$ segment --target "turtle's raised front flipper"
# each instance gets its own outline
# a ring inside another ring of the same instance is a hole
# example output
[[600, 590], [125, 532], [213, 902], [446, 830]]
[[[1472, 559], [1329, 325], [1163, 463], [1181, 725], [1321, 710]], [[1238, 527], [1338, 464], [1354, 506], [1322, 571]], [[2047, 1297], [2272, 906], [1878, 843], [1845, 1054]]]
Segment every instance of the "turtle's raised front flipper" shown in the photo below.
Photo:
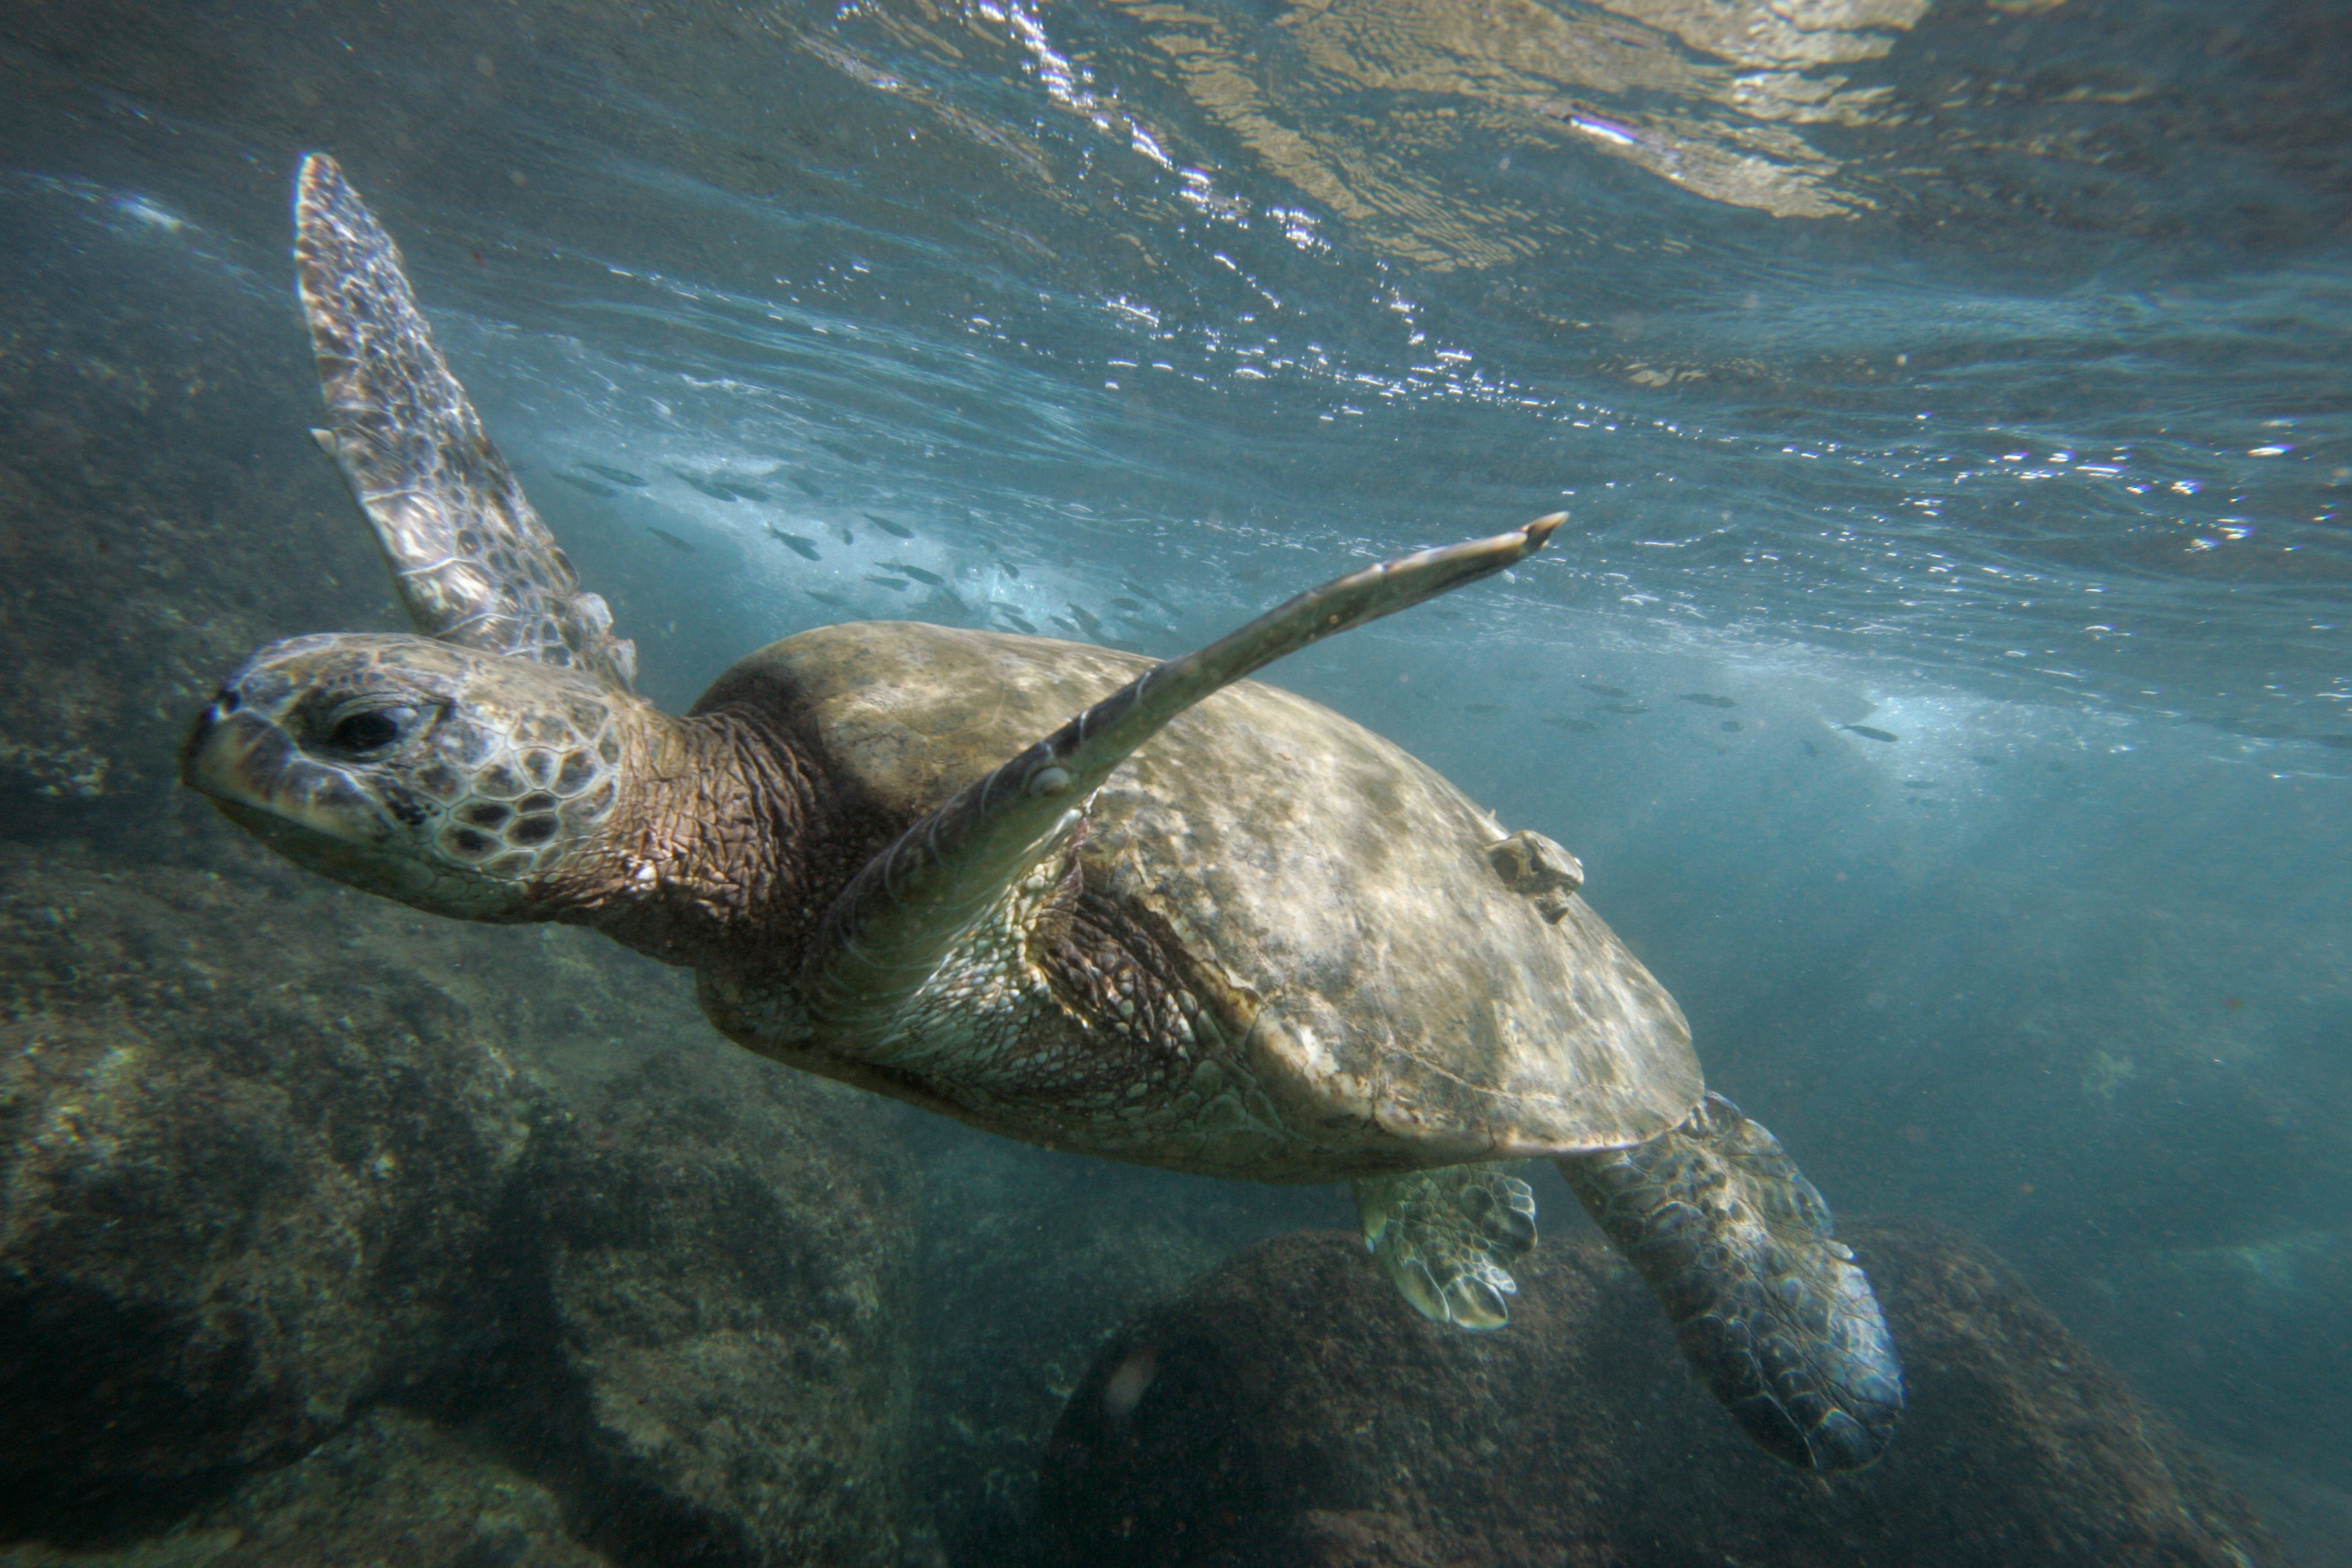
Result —
[[1768, 1131], [1711, 1092], [1687, 1120], [1664, 1134], [1631, 1149], [1558, 1158], [1557, 1163], [1591, 1215], [1654, 1289], [1674, 1322], [1685, 1355], [1742, 1427], [1763, 1447], [1790, 1463], [1823, 1471], [1852, 1468], [1872, 1462], [1891, 1440], [1905, 1405], [1900, 1364], [1868, 1280], [1832, 1234], [1829, 1208]]
[[941, 964], [1014, 889], [1030, 879], [1081, 815], [1085, 801], [1128, 756], [1186, 709], [1288, 653], [1512, 566], [1539, 549], [1565, 517], [1555, 513], [1503, 535], [1418, 553], [1367, 568], [1308, 591], [1202, 649], [1156, 666], [936, 808], [866, 864], [829, 909], [802, 979], [814, 1020], [838, 1048], [855, 1052], [884, 1042]]
[[296, 195], [297, 275], [333, 428], [312, 433], [336, 462], [373, 527], [412, 622], [427, 636], [460, 646], [583, 669], [626, 689], [634, 676], [634, 645], [614, 637], [604, 601], [586, 591], [482, 427], [466, 393], [449, 371], [411, 293], [399, 251], [328, 156], [313, 153], [302, 162]]
[[1472, 1329], [1501, 1328], [1509, 1320], [1506, 1298], [1517, 1290], [1508, 1267], [1530, 1249], [1536, 1240], [1536, 1204], [1528, 1184], [1495, 1165], [1475, 1163], [1368, 1178], [1353, 1183], [1363, 1235], [1375, 1258], [1411, 1305], [1427, 1318]]

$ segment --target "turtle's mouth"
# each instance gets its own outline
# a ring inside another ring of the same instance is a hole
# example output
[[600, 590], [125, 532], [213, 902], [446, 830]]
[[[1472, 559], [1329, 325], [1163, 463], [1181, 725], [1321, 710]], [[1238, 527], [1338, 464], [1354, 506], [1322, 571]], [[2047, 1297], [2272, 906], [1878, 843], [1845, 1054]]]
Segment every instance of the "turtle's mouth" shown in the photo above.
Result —
[[341, 882], [371, 890], [391, 890], [386, 884], [397, 882], [401, 863], [333, 834], [321, 832], [277, 814], [274, 810], [213, 795], [212, 803], [220, 813], [275, 853], [297, 864]]

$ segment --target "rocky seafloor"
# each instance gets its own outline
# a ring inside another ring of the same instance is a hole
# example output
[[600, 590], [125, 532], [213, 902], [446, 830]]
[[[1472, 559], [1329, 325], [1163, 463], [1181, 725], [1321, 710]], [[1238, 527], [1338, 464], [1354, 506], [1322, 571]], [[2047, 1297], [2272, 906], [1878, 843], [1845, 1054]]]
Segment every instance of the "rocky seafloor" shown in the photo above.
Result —
[[[272, 636], [397, 625], [362, 525], [303, 437], [315, 395], [283, 300], [200, 327], [143, 286], [62, 247], [0, 262], [0, 658], [15, 678], [0, 689], [0, 1564], [1433, 1564], [1939, 1562], [2324, 1564], [2339, 1496], [2291, 1468], [2202, 1455], [1971, 1242], [1922, 1224], [1853, 1227], [1883, 1286], [1915, 1375], [1912, 1425], [1879, 1469], [1824, 1484], [1752, 1453], [1682, 1373], [1662, 1318], [1564, 1209], [1503, 1334], [1446, 1334], [1411, 1316], [1344, 1236], [1338, 1197], [1184, 1182], [998, 1145], [735, 1052], [701, 1024], [683, 979], [577, 931], [459, 926], [341, 890], [274, 863], [170, 782], [179, 731], [223, 668]], [[2148, 1289], [2236, 1290], [2283, 1333], [2306, 1331], [2342, 1255], [2313, 1247], [2147, 1260]], [[2157, 1346], [2132, 1371], [2147, 1382], [2188, 1375]], [[2274, 1542], [2249, 1495], [2303, 1542]]]
[[1685, 1373], [1655, 1306], [1609, 1254], [1570, 1230], [1525, 1269], [1513, 1327], [1486, 1336], [1438, 1329], [1411, 1314], [1348, 1234], [1294, 1229], [1217, 1263], [1266, 1213], [1160, 1202], [1075, 1162], [1001, 1162], [976, 1139], [939, 1140], [898, 1110], [734, 1052], [701, 1028], [678, 980], [566, 930], [487, 930], [425, 919], [257, 859], [230, 873], [12, 846], [0, 850], [0, 1520], [5, 1563], [1979, 1563], [2222, 1564], [2287, 1562], [2241, 1494], [1980, 1248], [1924, 1222], [1848, 1227], [1882, 1289], [1911, 1368], [1914, 1410], [1895, 1452], [1866, 1475], [1822, 1484], [1752, 1451]]

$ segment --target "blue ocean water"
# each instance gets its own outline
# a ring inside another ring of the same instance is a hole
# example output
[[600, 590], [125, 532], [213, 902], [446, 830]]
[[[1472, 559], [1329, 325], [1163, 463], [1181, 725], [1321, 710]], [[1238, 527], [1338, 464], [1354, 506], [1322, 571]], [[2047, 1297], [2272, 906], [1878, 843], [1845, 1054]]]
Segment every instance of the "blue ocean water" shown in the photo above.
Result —
[[[1934, 1215], [1984, 1239], [2184, 1429], [2304, 1485], [2352, 1489], [2352, 21], [2332, 4], [1326, 0], [1298, 5], [889, 0], [811, 5], [657, 4], [20, 8], [0, 32], [0, 244], [50, 310], [132, 311], [201, 366], [215, 343], [299, 391], [308, 372], [287, 266], [286, 182], [299, 152], [333, 152], [404, 247], [418, 292], [495, 437], [640, 657], [646, 691], [676, 710], [746, 649], [833, 620], [908, 616], [1177, 654], [1348, 565], [1568, 511], [1553, 546], [1506, 577], [1294, 658], [1271, 675], [1408, 746], [1511, 824], [1540, 828], [1583, 858], [1588, 897], [1684, 1004], [1712, 1082], [1775, 1128], [1841, 1212]], [[1193, 1184], [1088, 1166], [1086, 1179], [1171, 1205], [1245, 1204], [1230, 1234], [1348, 1219], [1337, 1197], [1194, 1195]], [[1072, 1179], [1050, 1157], [1006, 1150], [996, 1202]], [[255, 453], [297, 464], [299, 434], [254, 416]], [[942, 1129], [940, 1160], [992, 1160]]]

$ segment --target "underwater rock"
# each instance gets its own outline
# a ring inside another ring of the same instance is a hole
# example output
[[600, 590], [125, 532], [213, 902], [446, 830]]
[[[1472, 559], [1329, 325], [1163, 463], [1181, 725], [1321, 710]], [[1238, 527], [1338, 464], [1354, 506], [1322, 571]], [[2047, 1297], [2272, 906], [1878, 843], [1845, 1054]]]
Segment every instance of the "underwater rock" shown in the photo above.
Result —
[[895, 1564], [899, 1563], [911, 1360], [905, 1334], [916, 1223], [901, 1156], [873, 1100], [692, 1036], [581, 1096], [579, 1110], [540, 1131], [488, 1260], [479, 1354], [420, 1394], [420, 1403], [492, 1442], [529, 1474], [560, 1476], [575, 1534], [628, 1563]]
[[151, 867], [134, 876], [91, 861], [0, 849], [0, 1538], [173, 1517], [254, 1469], [289, 1461], [331, 1433], [355, 1405], [428, 1349], [486, 1231], [487, 1204], [523, 1152], [535, 1104], [510, 1063], [477, 1038], [457, 1002], [408, 978], [370, 938], [381, 924], [344, 900], [315, 898], [281, 873], [245, 886], [192, 870]]
[[1871, 1273], [1909, 1368], [1910, 1413], [1888, 1457], [1869, 1469], [1829, 1479], [1792, 1472], [1747, 1443], [1686, 1374], [1638, 1282], [1599, 1246], [1553, 1243], [1528, 1260], [1507, 1330], [1476, 1335], [1426, 1322], [1397, 1300], [1355, 1237], [1318, 1231], [1261, 1243], [1173, 1301], [1140, 1315], [1099, 1353], [1049, 1443], [1039, 1487], [1040, 1554], [1047, 1563], [1145, 1568], [1509, 1568], [1629, 1562], [1801, 1565], [2135, 1564], [2233, 1568], [2278, 1561], [2259, 1523], [2168, 1426], [2088, 1354], [2002, 1264], [1958, 1234], [1923, 1224], [1843, 1226]]
[[[898, 1563], [910, 1354], [902, 1329], [916, 1225], [889, 1114], [862, 1096], [757, 1060], [711, 1037], [677, 979], [572, 931], [461, 928], [331, 889], [265, 860], [234, 877], [0, 846], [0, 1542], [202, 1546], [205, 1529], [292, 1543], [272, 1510], [363, 1519], [383, 1501], [384, 1465], [333, 1458], [373, 1441], [353, 1423], [396, 1410], [552, 1497], [572, 1547], [524, 1531], [514, 1563], [656, 1562]], [[400, 1557], [415, 1567], [494, 1561], [455, 1538]]]
[[[174, 1568], [310, 1568], [321, 1563], [398, 1563], [405, 1568], [496, 1564], [502, 1568], [603, 1568], [609, 1559], [578, 1543], [564, 1530], [564, 1510], [554, 1492], [454, 1434], [414, 1415], [382, 1409], [365, 1415], [293, 1465], [258, 1478], [202, 1524], [176, 1532]], [[209, 1543], [219, 1544], [217, 1556], [203, 1552]]]
[[1211, 1272], [1237, 1244], [1341, 1216], [1345, 1194], [1330, 1189], [1219, 1183], [1023, 1147], [946, 1123], [927, 1122], [914, 1131], [923, 1170], [923, 1288], [913, 1308], [917, 1350], [916, 1449], [911, 1485], [921, 1523], [954, 1563], [1016, 1562], [1034, 1502], [1038, 1459], [1067, 1398], [1102, 1343], [1131, 1316]]
[[2352, 1493], [2332, 1487], [2294, 1467], [2241, 1453], [2214, 1449], [2211, 1456], [2221, 1472], [2247, 1497], [2297, 1568], [2352, 1568]]
[[415, 1415], [378, 1409], [367, 1414], [294, 1464], [260, 1475], [211, 1512], [163, 1536], [91, 1551], [66, 1551], [34, 1542], [0, 1547], [0, 1568], [313, 1568], [320, 1563], [399, 1564], [412, 1568], [608, 1568], [611, 1560], [574, 1542], [564, 1530], [562, 1504], [548, 1488], [509, 1468], [478, 1445]]
[[[2208, 1440], [2235, 1452], [2303, 1468], [2341, 1494], [2352, 1489], [2352, 1415], [2340, 1400], [2312, 1397], [2313, 1388], [2352, 1389], [2352, 1335], [2346, 1331], [2345, 1303], [2352, 1295], [2352, 1229], [2308, 1229], [2231, 1246], [2156, 1248], [2137, 1257], [2098, 1259], [2098, 1275], [2066, 1292], [2067, 1314], [2134, 1380]], [[2340, 1560], [2352, 1564], [2352, 1532], [2346, 1532]]]

